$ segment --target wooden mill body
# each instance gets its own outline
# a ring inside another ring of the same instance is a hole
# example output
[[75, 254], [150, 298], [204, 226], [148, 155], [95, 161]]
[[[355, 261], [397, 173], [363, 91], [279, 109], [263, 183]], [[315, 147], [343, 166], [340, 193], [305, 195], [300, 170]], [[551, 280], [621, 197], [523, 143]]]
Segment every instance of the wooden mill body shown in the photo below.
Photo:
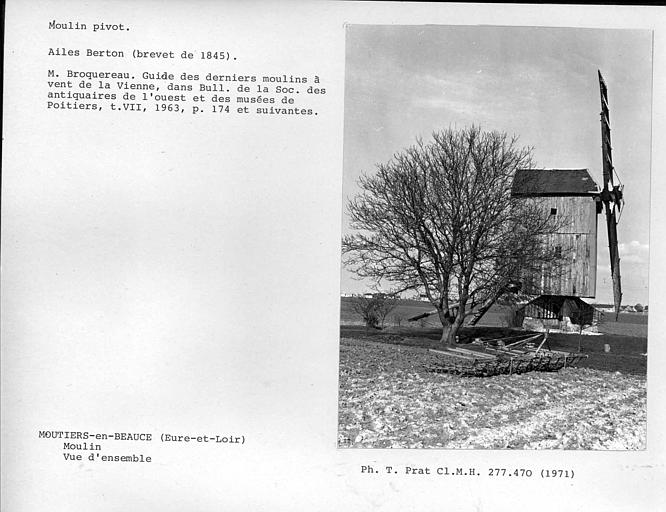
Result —
[[557, 269], [543, 267], [542, 272], [536, 275], [523, 276], [523, 292], [533, 295], [541, 295], [594, 298], [596, 287], [597, 237], [597, 216], [600, 211], [599, 188], [586, 169], [540, 169], [538, 170], [518, 170], [514, 179], [512, 190], [512, 196], [534, 202], [548, 215], [552, 216], [554, 221], [561, 225], [557, 232], [547, 237], [547, 243], [557, 253], [561, 253], [563, 260]]

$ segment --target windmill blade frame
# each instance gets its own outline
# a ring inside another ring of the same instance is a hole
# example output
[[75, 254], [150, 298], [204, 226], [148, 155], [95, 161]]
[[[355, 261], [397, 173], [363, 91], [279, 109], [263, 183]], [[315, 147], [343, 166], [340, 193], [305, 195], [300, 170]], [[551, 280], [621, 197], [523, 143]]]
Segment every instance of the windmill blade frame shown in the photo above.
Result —
[[601, 101], [601, 128], [602, 150], [603, 189], [601, 193], [601, 200], [604, 205], [606, 217], [611, 272], [616, 320], [618, 319], [622, 298], [619, 251], [617, 235], [617, 223], [616, 208], [620, 208], [622, 201], [622, 187], [614, 186], [613, 179], [614, 169], [612, 159], [610, 117], [608, 103], [608, 93], [606, 84], [600, 71], [598, 71]]

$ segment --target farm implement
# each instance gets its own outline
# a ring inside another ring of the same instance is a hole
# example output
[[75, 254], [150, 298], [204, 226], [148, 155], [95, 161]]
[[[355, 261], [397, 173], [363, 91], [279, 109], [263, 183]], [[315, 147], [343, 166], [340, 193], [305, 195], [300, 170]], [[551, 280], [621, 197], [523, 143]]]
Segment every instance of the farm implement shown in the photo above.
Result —
[[524, 335], [506, 338], [483, 340], [478, 338], [463, 347], [456, 346], [443, 349], [429, 349], [430, 353], [433, 357], [432, 363], [428, 366], [428, 370], [440, 373], [449, 373], [464, 376], [474, 376], [481, 377], [508, 374], [523, 373], [531, 371], [557, 371], [568, 366], [572, 366], [589, 356], [579, 353], [573, 353], [555, 350], [551, 350], [548, 341], [548, 332], [544, 334]]

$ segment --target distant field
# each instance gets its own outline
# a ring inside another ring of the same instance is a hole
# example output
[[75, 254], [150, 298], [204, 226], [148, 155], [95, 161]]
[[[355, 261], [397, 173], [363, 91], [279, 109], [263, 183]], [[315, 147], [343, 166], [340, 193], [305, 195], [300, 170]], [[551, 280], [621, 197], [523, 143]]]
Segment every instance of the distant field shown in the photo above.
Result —
[[[390, 313], [386, 319], [386, 325], [391, 326], [408, 324], [407, 319], [421, 313], [431, 311], [434, 309], [429, 303], [412, 300], [400, 300], [396, 308]], [[356, 299], [353, 297], [341, 297], [341, 325], [364, 325], [362, 316], [354, 310], [354, 303]], [[429, 322], [434, 326], [440, 325], [437, 319], [430, 319]]]
[[[404, 327], [411, 326], [421, 328], [441, 328], [441, 325], [436, 315], [413, 322], [408, 322], [408, 319], [425, 312], [429, 312], [434, 310], [433, 306], [427, 302], [412, 300], [400, 300], [397, 306], [386, 318], [385, 326], [390, 327], [394, 327], [399, 326]], [[364, 325], [362, 316], [354, 311], [354, 297], [341, 297], [341, 325]], [[506, 312], [506, 308], [499, 306], [494, 306], [483, 318], [479, 325], [499, 326], [506, 325], [504, 318]]]
[[[401, 300], [396, 308], [386, 318], [385, 327], [442, 328], [436, 315], [414, 322], [408, 322], [407, 319], [422, 313], [431, 311], [435, 308], [426, 302], [411, 300]], [[598, 327], [599, 332], [618, 336], [647, 337], [648, 314], [635, 313], [621, 313], [617, 322], [613, 313], [605, 313]], [[364, 326], [363, 319], [353, 308], [354, 297], [341, 297], [341, 326]], [[504, 327], [508, 325], [507, 319], [508, 308], [500, 305], [494, 305], [484, 316], [478, 325], [489, 327]]]
[[599, 325], [599, 332], [610, 334], [626, 336], [630, 336], [647, 337], [648, 331], [648, 315], [635, 313], [621, 313], [616, 322], [614, 313], [606, 313]]

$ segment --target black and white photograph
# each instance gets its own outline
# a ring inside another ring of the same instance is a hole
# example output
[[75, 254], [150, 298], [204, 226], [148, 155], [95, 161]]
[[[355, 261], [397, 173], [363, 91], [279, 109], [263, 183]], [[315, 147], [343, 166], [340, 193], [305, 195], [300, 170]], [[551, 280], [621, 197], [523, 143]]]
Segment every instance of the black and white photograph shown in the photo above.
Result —
[[0, 512], [424, 511], [511, 512], [535, 505], [541, 512], [663, 510], [666, 475], [666, 351], [664, 202], [666, 153], [666, 11], [657, 7], [428, 2], [137, 0], [6, 0], [4, 32], [0, 303]]
[[346, 43], [338, 448], [420, 448], [547, 450], [645, 450], [647, 433], [648, 277], [651, 152], [652, 32], [643, 30], [485, 26], [411, 25], [348, 25]]

